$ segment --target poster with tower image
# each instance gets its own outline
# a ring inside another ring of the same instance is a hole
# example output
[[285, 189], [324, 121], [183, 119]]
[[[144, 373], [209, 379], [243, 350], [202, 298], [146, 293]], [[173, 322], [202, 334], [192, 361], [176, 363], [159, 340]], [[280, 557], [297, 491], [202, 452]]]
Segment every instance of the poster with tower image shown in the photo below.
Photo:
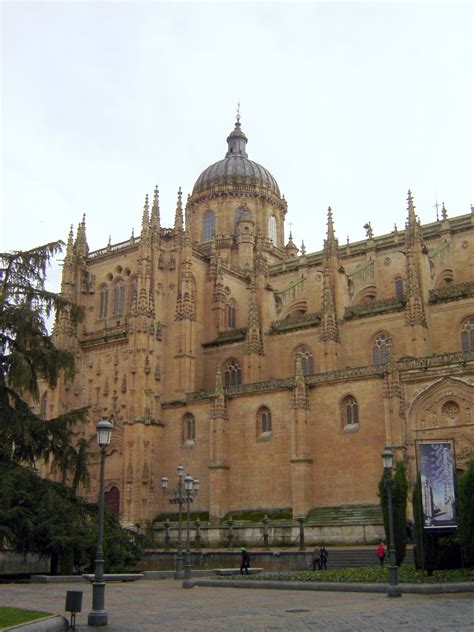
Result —
[[457, 527], [455, 498], [454, 465], [455, 464], [453, 440], [441, 440], [436, 442], [422, 441], [418, 442], [418, 452], [421, 481], [423, 516], [423, 528], [428, 529], [434, 529], [447, 528], [452, 529]]

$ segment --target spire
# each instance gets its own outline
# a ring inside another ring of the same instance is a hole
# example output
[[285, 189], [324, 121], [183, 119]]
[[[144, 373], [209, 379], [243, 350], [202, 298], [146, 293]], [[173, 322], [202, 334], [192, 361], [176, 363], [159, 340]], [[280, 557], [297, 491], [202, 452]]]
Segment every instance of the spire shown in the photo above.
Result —
[[73, 225], [71, 223], [66, 249], [66, 255], [65, 253], [66, 258], [70, 258], [72, 256], [74, 241]]
[[148, 194], [146, 194], [145, 199], [143, 212], [142, 217], [142, 233], [148, 231], [149, 225], [149, 203]]
[[288, 242], [285, 247], [285, 249], [289, 257], [296, 257], [299, 251], [298, 247], [295, 244], [293, 240], [292, 231], [290, 230]]
[[332, 213], [332, 209], [329, 205], [327, 212], [327, 240], [332, 242], [335, 238], [333, 219]]
[[240, 116], [240, 103], [239, 101], [237, 112], [235, 125], [234, 129], [227, 138], [228, 150], [225, 157], [227, 158], [234, 155], [248, 157], [246, 150], [246, 145], [248, 140], [245, 134], [241, 129]]
[[83, 256], [87, 256], [89, 250], [86, 237], [85, 212], [83, 215], [82, 222], [78, 226], [76, 237], [75, 244], [74, 244], [78, 253]]
[[183, 218], [182, 195], [182, 191], [180, 186], [178, 192], [178, 197], [175, 215], [175, 223], [174, 228], [176, 233], [183, 231]]
[[338, 241], [335, 236], [334, 224], [333, 220], [332, 209], [329, 205], [327, 212], [327, 234], [326, 239], [324, 242], [324, 253], [326, 260], [332, 257], [337, 257], [338, 253]]
[[415, 208], [412, 194], [411, 190], [408, 190], [408, 195], [407, 199], [408, 205], [408, 224], [411, 225], [415, 225], [416, 223], [416, 219]]
[[159, 191], [158, 186], [155, 186], [154, 193], [153, 202], [150, 221], [150, 225], [153, 230], [159, 230], [160, 226], [160, 219], [159, 196]]

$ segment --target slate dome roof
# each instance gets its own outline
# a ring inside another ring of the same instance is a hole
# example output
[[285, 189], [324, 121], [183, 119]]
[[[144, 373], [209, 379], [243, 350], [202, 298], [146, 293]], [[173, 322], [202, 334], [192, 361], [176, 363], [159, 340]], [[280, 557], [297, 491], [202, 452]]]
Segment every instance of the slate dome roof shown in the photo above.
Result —
[[247, 138], [241, 128], [240, 117], [238, 114], [234, 129], [227, 138], [228, 148], [225, 158], [207, 167], [197, 179], [193, 189], [193, 196], [220, 185], [237, 184], [243, 184], [252, 185], [266, 189], [280, 197], [280, 191], [276, 180], [268, 170], [258, 163], [249, 159], [246, 150]]

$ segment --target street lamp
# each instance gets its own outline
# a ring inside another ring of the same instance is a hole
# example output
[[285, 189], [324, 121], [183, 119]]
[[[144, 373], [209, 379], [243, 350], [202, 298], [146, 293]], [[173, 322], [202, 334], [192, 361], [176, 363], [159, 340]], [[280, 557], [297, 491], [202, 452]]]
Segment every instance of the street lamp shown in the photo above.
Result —
[[[180, 465], [177, 467], [178, 479], [176, 487], [171, 491], [172, 496], [168, 501], [173, 504], [178, 504], [178, 539], [176, 561], [175, 579], [189, 579], [191, 567], [190, 564], [189, 539], [189, 504], [193, 501], [193, 497], [197, 495], [199, 488], [199, 480], [193, 480], [192, 476], [188, 475], [184, 478], [184, 466]], [[185, 503], [187, 504], [187, 547], [186, 568], [183, 573], [182, 533], [182, 508]], [[168, 493], [168, 477], [161, 477], [161, 484], [164, 494]]]
[[186, 583], [191, 577], [191, 564], [190, 541], [190, 504], [197, 495], [199, 491], [200, 483], [198, 479], [193, 479], [193, 476], [187, 475], [185, 479], [186, 502], [187, 506], [186, 542], [186, 554], [184, 578], [185, 582], [182, 586], [189, 587]]
[[100, 626], [107, 625], [108, 621], [107, 611], [105, 609], [105, 587], [104, 574], [103, 537], [104, 515], [104, 474], [106, 451], [109, 444], [110, 444], [113, 426], [105, 416], [101, 421], [97, 423], [96, 428], [97, 441], [100, 451], [100, 473], [99, 496], [98, 519], [98, 539], [95, 566], [95, 575], [92, 585], [92, 609], [88, 616], [88, 625], [95, 626]]
[[398, 568], [396, 564], [396, 555], [394, 543], [393, 511], [392, 502], [392, 488], [393, 484], [392, 471], [394, 459], [394, 455], [392, 451], [387, 448], [385, 448], [382, 454], [383, 465], [386, 476], [384, 476], [384, 483], [387, 490], [388, 502], [389, 524], [389, 582], [387, 588], [387, 597], [401, 597], [401, 590], [398, 583]]

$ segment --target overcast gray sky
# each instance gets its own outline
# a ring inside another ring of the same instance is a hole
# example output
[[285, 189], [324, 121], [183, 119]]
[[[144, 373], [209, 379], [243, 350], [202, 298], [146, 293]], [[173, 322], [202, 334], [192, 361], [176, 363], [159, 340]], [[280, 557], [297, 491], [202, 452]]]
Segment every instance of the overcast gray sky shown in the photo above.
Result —
[[227, 135], [233, 127], [237, 100], [241, 103], [242, 128], [248, 136], [248, 156], [272, 171], [288, 201], [287, 232], [291, 221], [295, 243], [305, 240], [308, 252], [322, 249], [328, 204], [333, 207], [336, 233], [341, 243], [365, 238], [364, 224], [370, 220], [376, 235], [392, 231], [395, 221], [401, 229], [405, 220], [407, 190], [411, 188], [422, 222], [435, 221], [435, 201], [445, 202], [450, 216], [468, 213], [473, 202], [473, 8], [471, 3], [215, 2], [3, 2], [1, 6], [2, 34], [1, 250], [20, 249], [66, 237], [71, 223], [76, 227], [85, 212], [90, 249], [129, 238], [132, 227], [139, 233], [144, 196], [159, 184], [163, 225], [172, 226], [178, 186], [187, 195], [203, 168], [225, 156]]

